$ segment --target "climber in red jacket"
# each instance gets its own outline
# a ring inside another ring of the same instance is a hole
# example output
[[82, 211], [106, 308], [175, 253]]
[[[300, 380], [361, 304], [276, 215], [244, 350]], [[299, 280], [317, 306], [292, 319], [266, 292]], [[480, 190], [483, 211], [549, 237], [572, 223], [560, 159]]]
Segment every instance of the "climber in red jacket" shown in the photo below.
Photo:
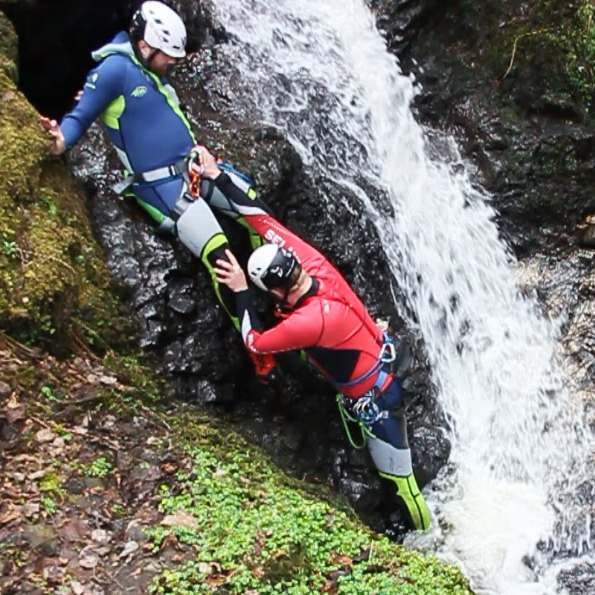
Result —
[[227, 200], [229, 209], [235, 209], [268, 243], [256, 249], [249, 258], [247, 269], [251, 280], [259, 288], [272, 294], [277, 302], [277, 313], [281, 321], [270, 329], [263, 328], [254, 305], [254, 297], [243, 271], [231, 251], [227, 250], [227, 260], [220, 259], [216, 262], [215, 271], [219, 282], [225, 284], [235, 293], [237, 314], [246, 348], [260, 355], [293, 350], [303, 350], [309, 359], [346, 398], [353, 414], [370, 432], [368, 447], [380, 475], [394, 482], [416, 529], [427, 529], [430, 524], [430, 513], [414, 477], [404, 415], [395, 415], [394, 410], [401, 402], [400, 383], [392, 371], [397, 358], [395, 343], [375, 324], [364, 305], [341, 275], [322, 254], [291, 232], [269, 214], [253, 207], [252, 203], [218, 166], [207, 150], [203, 148], [199, 157], [202, 176], [213, 180], [214, 185]]

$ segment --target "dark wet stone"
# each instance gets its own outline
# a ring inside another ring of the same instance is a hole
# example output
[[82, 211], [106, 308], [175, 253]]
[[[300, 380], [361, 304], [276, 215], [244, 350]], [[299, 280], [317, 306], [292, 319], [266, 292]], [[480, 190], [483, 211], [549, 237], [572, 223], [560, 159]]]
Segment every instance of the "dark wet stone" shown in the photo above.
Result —
[[591, 248], [595, 248], [595, 225], [589, 225], [586, 229], [581, 236], [580, 241], [580, 246]]
[[192, 294], [195, 291], [193, 282], [189, 279], [174, 279], [168, 283], [168, 306], [175, 312], [179, 314], [192, 314], [196, 306], [195, 299]]
[[558, 580], [559, 585], [567, 592], [573, 595], [581, 595], [595, 592], [595, 563], [584, 562], [577, 565], [570, 570], [565, 570], [561, 571]]
[[293, 428], [288, 428], [286, 432], [283, 434], [282, 439], [283, 446], [291, 451], [297, 452], [302, 444], [303, 438], [303, 433], [299, 429]]
[[72, 477], [65, 482], [64, 487], [69, 493], [77, 495], [81, 495], [85, 491], [86, 487], [85, 483], [83, 479], [84, 478]]

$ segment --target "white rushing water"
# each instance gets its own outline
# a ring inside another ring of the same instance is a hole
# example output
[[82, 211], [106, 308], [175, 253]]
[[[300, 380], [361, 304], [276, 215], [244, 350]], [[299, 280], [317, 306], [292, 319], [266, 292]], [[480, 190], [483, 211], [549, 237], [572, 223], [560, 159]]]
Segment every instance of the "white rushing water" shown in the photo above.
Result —
[[[415, 82], [401, 74], [396, 58], [388, 53], [370, 12], [362, 0], [219, 0], [215, 5], [218, 18], [233, 40], [221, 48], [221, 59], [230, 64], [226, 76], [237, 76], [241, 90], [233, 99], [233, 109], [258, 114], [261, 121], [279, 128], [287, 136], [312, 171], [355, 193], [362, 200], [378, 229], [394, 275], [406, 298], [412, 324], [423, 336], [439, 401], [450, 421], [451, 464], [426, 492], [437, 522], [429, 535], [411, 537], [410, 544], [430, 549], [462, 566], [478, 591], [488, 593], [555, 593], [558, 568], [569, 567], [590, 555], [590, 509], [587, 465], [592, 458], [592, 439], [584, 425], [582, 403], [573, 397], [556, 357], [557, 327], [542, 314], [535, 299], [520, 295], [517, 264], [499, 237], [493, 210], [483, 192], [474, 188], [454, 142], [417, 125], [409, 106], [416, 93]], [[391, 209], [382, 208], [361, 189], [361, 178], [390, 197]]]

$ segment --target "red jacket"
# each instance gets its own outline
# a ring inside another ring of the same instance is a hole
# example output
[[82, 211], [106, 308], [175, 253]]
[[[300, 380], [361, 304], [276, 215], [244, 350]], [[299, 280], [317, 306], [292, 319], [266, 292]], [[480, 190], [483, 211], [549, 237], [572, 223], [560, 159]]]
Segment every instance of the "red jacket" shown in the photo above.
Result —
[[359, 397], [372, 388], [378, 378], [380, 363], [380, 353], [384, 342], [382, 331], [377, 327], [363, 304], [342, 276], [323, 255], [291, 232], [270, 215], [266, 214], [244, 215], [248, 223], [267, 241], [276, 243], [293, 251], [304, 269], [315, 280], [311, 289], [290, 311], [284, 313], [283, 320], [268, 330], [261, 330], [250, 291], [237, 293], [238, 314], [242, 324], [242, 334], [247, 348], [257, 353], [272, 353], [291, 350], [305, 350], [309, 358], [343, 394], [352, 397]]

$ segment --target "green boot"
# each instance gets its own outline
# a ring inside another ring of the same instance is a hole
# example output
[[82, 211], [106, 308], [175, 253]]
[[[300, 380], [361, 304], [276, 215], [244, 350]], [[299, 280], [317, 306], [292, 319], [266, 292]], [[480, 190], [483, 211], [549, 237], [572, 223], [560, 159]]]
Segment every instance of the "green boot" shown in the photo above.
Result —
[[415, 529], [425, 531], [429, 529], [431, 525], [431, 514], [423, 496], [417, 485], [416, 479], [412, 473], [406, 476], [396, 476], [383, 472], [379, 472], [380, 476], [394, 482], [397, 487], [397, 493], [404, 503], [409, 513], [412, 522]]

